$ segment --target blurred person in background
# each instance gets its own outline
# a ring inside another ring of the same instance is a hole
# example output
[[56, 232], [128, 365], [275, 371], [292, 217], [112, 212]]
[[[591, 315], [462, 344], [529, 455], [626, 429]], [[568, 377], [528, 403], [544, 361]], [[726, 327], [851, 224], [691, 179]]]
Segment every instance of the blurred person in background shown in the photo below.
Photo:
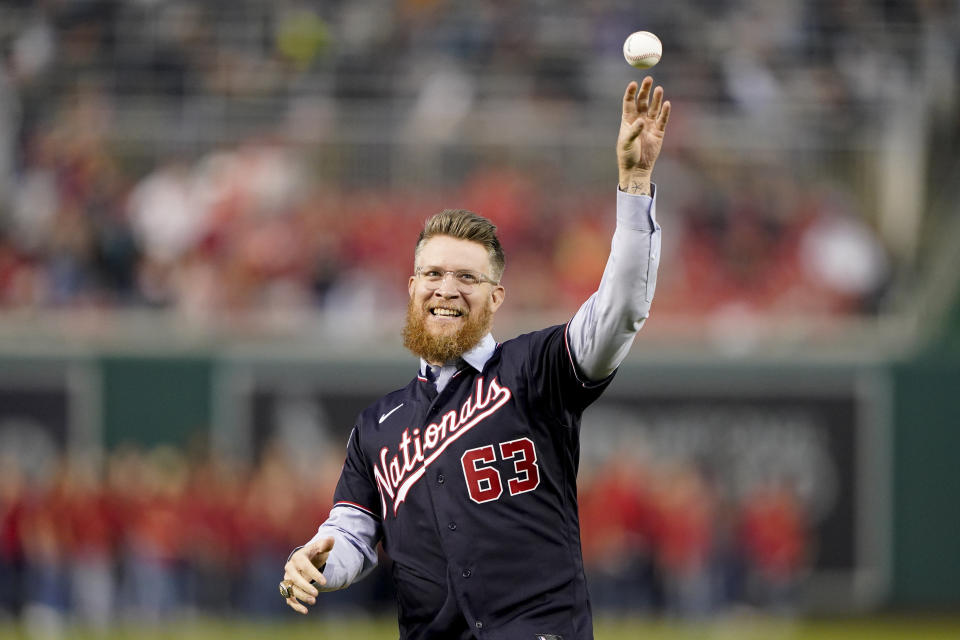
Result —
[[242, 543], [241, 506], [244, 486], [239, 471], [233, 466], [208, 454], [189, 458], [189, 477], [183, 500], [183, 523], [189, 543], [185, 545], [184, 556], [186, 573], [184, 590], [186, 603], [193, 611], [223, 615], [230, 614], [237, 603], [237, 585], [242, 583], [242, 570], [246, 553]]
[[128, 613], [140, 620], [156, 624], [179, 612], [184, 604], [182, 582], [183, 554], [188, 542], [182, 522], [183, 516], [182, 501], [187, 479], [186, 460], [179, 450], [166, 446], [154, 449], [142, 459], [143, 470], [136, 479], [137, 486], [127, 488], [127, 528], [125, 556], [125, 581], [120, 590], [130, 599], [125, 604]]
[[65, 509], [60, 518], [66, 539], [69, 559], [67, 565], [70, 572], [70, 606], [75, 620], [93, 629], [102, 631], [109, 627], [114, 615], [115, 581], [115, 569], [114, 560], [120, 523], [116, 521], [103, 487], [101, 472], [91, 460], [77, 460], [69, 462], [63, 501]]
[[668, 614], [686, 617], [701, 617], [709, 613], [713, 605], [711, 562], [714, 549], [715, 520], [713, 495], [700, 470], [690, 461], [679, 461], [669, 465], [658, 477], [656, 528], [656, 561], [664, 577], [665, 607]]
[[797, 492], [786, 481], [756, 488], [746, 496], [740, 509], [738, 534], [747, 570], [746, 599], [750, 603], [776, 613], [791, 613], [797, 604], [798, 587], [809, 566], [809, 521]]
[[[376, 547], [380, 539], [393, 562], [393, 581], [398, 593], [400, 638], [515, 638], [525, 634], [567, 638], [592, 638], [592, 619], [584, 575], [576, 501], [580, 416], [608, 385], [649, 314], [655, 286], [660, 244], [651, 173], [661, 148], [671, 107], [649, 76], [640, 85], [632, 81], [625, 91], [616, 153], [618, 163], [617, 226], [609, 259], [599, 287], [569, 322], [498, 344], [490, 333], [494, 315], [504, 301], [503, 253], [493, 224], [466, 210], [446, 210], [428, 220], [417, 242], [414, 274], [408, 281], [409, 304], [403, 344], [420, 358], [419, 375], [405, 388], [386, 396], [362, 413], [348, 441], [347, 454], [329, 518], [305, 546], [291, 553], [279, 590], [291, 608], [305, 614], [321, 592], [344, 588], [365, 576], [377, 563]], [[398, 453], [387, 462], [393, 446]]]
[[614, 454], [597, 470], [583, 482], [578, 492], [583, 552], [593, 604], [597, 608], [624, 614], [639, 611], [660, 611], [663, 606], [663, 577], [655, 561], [656, 499], [652, 489], [655, 485], [654, 473], [620, 451]]
[[289, 489], [301, 485], [290, 459], [284, 456], [281, 448], [274, 445], [267, 448], [252, 476], [242, 510], [246, 535], [244, 591], [241, 598], [244, 609], [262, 616], [274, 616], [284, 611], [275, 594], [275, 583], [276, 567], [288, 556], [291, 545], [297, 542], [292, 533], [291, 524], [297, 522], [299, 514], [304, 513], [303, 495], [305, 491]]
[[69, 538], [61, 516], [68, 511], [69, 467], [61, 457], [54, 474], [35, 483], [30, 497], [22, 531], [22, 542], [25, 553], [25, 572], [22, 586], [26, 599], [23, 615], [24, 623], [29, 633], [52, 636], [62, 635], [70, 605]]
[[5, 43], [0, 42], [0, 209], [6, 204], [5, 200], [12, 184], [16, 158], [17, 139], [20, 123], [20, 110], [19, 97], [13, 76], [15, 72], [11, 53]]
[[23, 594], [21, 588], [25, 564], [25, 552], [22, 544], [24, 520], [26, 510], [25, 479], [19, 463], [15, 457], [4, 452], [0, 459], [0, 619], [19, 617], [23, 604]]

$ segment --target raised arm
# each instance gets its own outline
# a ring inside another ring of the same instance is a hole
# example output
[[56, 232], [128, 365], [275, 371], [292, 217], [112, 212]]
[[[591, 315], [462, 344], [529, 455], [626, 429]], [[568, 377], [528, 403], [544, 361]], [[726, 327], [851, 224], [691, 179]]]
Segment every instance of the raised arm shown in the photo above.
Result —
[[627, 87], [623, 99], [621, 124], [616, 149], [619, 178], [617, 197], [617, 223], [607, 264], [598, 290], [583, 304], [568, 326], [568, 339], [572, 355], [581, 373], [590, 381], [599, 381], [610, 375], [626, 357], [635, 336], [648, 317], [655, 287], [660, 253], [660, 228], [656, 220], [655, 188], [651, 181], [653, 168], [662, 146], [671, 107], [670, 102], [664, 102], [662, 87], [657, 87], [651, 93], [652, 78], [646, 77], [639, 86], [633, 81]]

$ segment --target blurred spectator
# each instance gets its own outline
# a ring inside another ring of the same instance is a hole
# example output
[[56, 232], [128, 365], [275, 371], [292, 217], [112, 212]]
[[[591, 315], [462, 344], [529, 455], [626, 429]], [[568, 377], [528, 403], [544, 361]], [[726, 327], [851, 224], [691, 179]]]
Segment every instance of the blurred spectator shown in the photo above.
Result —
[[24, 478], [18, 462], [12, 455], [0, 454], [0, 621], [19, 616], [24, 603], [22, 588], [24, 583], [25, 559], [25, 551], [23, 546], [24, 532], [24, 520], [27, 506]]
[[[245, 610], [261, 615], [279, 615], [284, 611], [282, 599], [274, 598], [276, 567], [283, 565], [292, 549], [304, 538], [293, 538], [291, 524], [309, 518], [301, 510], [299, 483], [295, 479], [283, 458], [277, 450], [272, 449], [266, 452], [258, 469], [250, 482], [250, 488], [243, 505], [245, 534], [248, 541], [244, 555], [245, 575], [242, 599]], [[307, 537], [313, 534], [307, 531]]]
[[748, 569], [748, 581], [746, 597], [748, 601], [772, 611], [787, 613], [797, 607], [797, 589], [807, 567], [809, 547], [806, 517], [797, 495], [784, 486], [774, 487], [760, 487], [745, 499], [741, 507], [739, 532], [740, 540]]
[[123, 592], [129, 594], [130, 602], [125, 603], [129, 613], [137, 619], [155, 623], [181, 613], [183, 592], [181, 562], [188, 541], [185, 537], [183, 502], [186, 487], [187, 471], [182, 453], [171, 448], [163, 447], [155, 450], [142, 460], [143, 472], [136, 480], [136, 490], [126, 489], [126, 516], [128, 520], [125, 530], [125, 568]]
[[235, 512], [243, 497], [242, 475], [233, 466], [209, 457], [191, 460], [188, 482], [183, 497], [181, 526], [188, 541], [183, 550], [183, 558], [185, 565], [184, 590], [187, 607], [198, 612], [225, 615], [231, 613], [244, 581], [243, 569], [247, 565], [243, 526]]
[[659, 517], [650, 474], [628, 459], [614, 456], [590, 477], [581, 482], [579, 494], [579, 511], [584, 561], [587, 567], [592, 604], [599, 609], [615, 611], [622, 614], [640, 611], [660, 611], [663, 607], [663, 577], [655, 560], [657, 522]]
[[29, 497], [29, 504], [24, 521], [21, 540], [25, 553], [25, 570], [23, 583], [20, 587], [26, 599], [23, 616], [27, 629], [38, 635], [61, 636], [70, 607], [70, 559], [65, 532], [60, 521], [60, 514], [67, 512], [70, 504], [67, 488], [69, 484], [68, 468], [62, 463], [52, 477], [44, 479], [46, 483], [35, 488], [34, 494]]
[[[16, 84], [10, 74], [15, 71], [12, 67], [10, 52], [0, 49], [0, 194], [8, 194], [13, 180], [18, 136], [20, 128], [20, 108], [19, 97]], [[0, 206], [4, 199], [0, 196]]]
[[69, 560], [67, 564], [70, 572], [70, 601], [75, 620], [87, 627], [103, 631], [113, 622], [115, 614], [115, 602], [114, 564], [119, 542], [115, 535], [122, 529], [103, 489], [100, 471], [88, 461], [76, 461], [68, 465], [64, 499], [66, 507], [60, 520]]
[[669, 613], [686, 617], [699, 617], [710, 613], [714, 605], [712, 589], [712, 556], [715, 546], [715, 518], [713, 497], [699, 470], [692, 463], [680, 462], [666, 467], [657, 477], [656, 562], [664, 577], [665, 605]]
[[879, 297], [888, 281], [890, 265], [887, 253], [876, 237], [852, 208], [849, 198], [837, 190], [833, 189], [826, 193], [814, 219], [808, 222], [799, 240], [799, 257], [806, 277], [812, 286], [822, 290], [825, 296], [834, 299], [838, 310], [856, 312], [875, 311], [879, 303]]

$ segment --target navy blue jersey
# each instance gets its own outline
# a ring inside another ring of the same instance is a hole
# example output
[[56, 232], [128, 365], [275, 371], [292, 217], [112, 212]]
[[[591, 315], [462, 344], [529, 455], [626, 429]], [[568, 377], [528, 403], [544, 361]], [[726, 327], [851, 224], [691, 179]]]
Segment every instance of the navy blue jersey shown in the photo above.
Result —
[[580, 546], [576, 479], [579, 460], [579, 434], [582, 411], [602, 393], [613, 376], [597, 383], [586, 382], [577, 370], [568, 347], [564, 324], [514, 338], [498, 346], [480, 372], [466, 364], [438, 395], [433, 384], [420, 375], [404, 388], [387, 395], [362, 412], [349, 440], [345, 464], [335, 494], [335, 505], [353, 507], [382, 520], [383, 546], [393, 562], [393, 578], [397, 593], [401, 639], [425, 638], [534, 639], [540, 636], [585, 640], [594, 637]]

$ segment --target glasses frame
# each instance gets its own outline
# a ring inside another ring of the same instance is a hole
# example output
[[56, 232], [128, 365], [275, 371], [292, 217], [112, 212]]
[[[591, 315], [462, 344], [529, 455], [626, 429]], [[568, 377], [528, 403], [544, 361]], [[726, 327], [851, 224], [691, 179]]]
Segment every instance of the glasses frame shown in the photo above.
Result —
[[[500, 283], [482, 273], [474, 271], [470, 269], [460, 269], [452, 270], [431, 266], [417, 266], [414, 271], [414, 275], [423, 279], [425, 284], [429, 290], [437, 290], [446, 279], [448, 275], [451, 275], [459, 290], [464, 293], [471, 293], [478, 285], [486, 283], [495, 286], [500, 286]], [[424, 269], [435, 270], [441, 272], [441, 276], [439, 280], [434, 283], [428, 282], [423, 274]], [[456, 275], [462, 273], [467, 273], [471, 275], [476, 276], [478, 280], [476, 284], [465, 284], [460, 281]]]

